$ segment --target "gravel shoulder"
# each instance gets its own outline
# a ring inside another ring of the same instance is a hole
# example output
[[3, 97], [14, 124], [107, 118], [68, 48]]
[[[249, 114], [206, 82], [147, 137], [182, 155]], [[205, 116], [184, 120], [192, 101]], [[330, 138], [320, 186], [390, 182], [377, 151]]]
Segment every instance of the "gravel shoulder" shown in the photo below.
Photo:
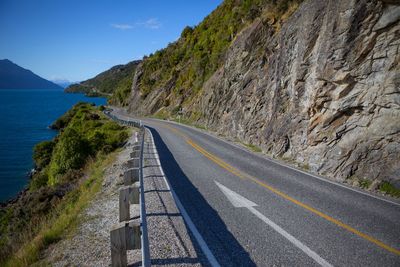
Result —
[[149, 232], [149, 236], [150, 252], [152, 260], [151, 262], [153, 266], [162, 265], [185, 266], [204, 266], [209, 264], [197, 245], [186, 226], [182, 215], [176, 205], [168, 186], [165, 181], [164, 173], [160, 169], [158, 155], [154, 153], [154, 143], [150, 135], [146, 133], [147, 138], [145, 143], [144, 158], [145, 166], [144, 171], [145, 193], [147, 220]]
[[[119, 210], [119, 194], [118, 188], [123, 185], [123, 174], [127, 167], [127, 162], [132, 149], [133, 135], [117, 157], [116, 161], [105, 171], [102, 187], [95, 197], [80, 216], [80, 224], [71, 236], [49, 247], [45, 253], [45, 260], [54, 266], [109, 266], [111, 261], [110, 242], [110, 230], [113, 225], [118, 223]], [[140, 260], [140, 251], [129, 251], [129, 261]], [[136, 214], [139, 213], [137, 208]]]
[[[110, 266], [111, 261], [110, 242], [110, 230], [113, 225], [118, 223], [119, 203], [119, 187], [123, 186], [123, 174], [128, 168], [127, 164], [132, 150], [133, 137], [131, 137], [112, 165], [106, 170], [101, 190], [81, 215], [80, 224], [70, 236], [51, 246], [44, 253], [44, 261], [53, 266]], [[154, 143], [147, 132], [145, 141], [144, 160], [144, 175], [146, 208], [151, 260], [152, 266], [164, 265], [177, 266], [198, 266], [209, 265], [194, 241], [169, 191], [157, 161], [158, 155], [154, 153]], [[131, 266], [141, 266], [141, 250], [136, 250], [128, 251], [128, 261]], [[131, 205], [131, 215], [133, 220], [139, 220], [139, 205]]]

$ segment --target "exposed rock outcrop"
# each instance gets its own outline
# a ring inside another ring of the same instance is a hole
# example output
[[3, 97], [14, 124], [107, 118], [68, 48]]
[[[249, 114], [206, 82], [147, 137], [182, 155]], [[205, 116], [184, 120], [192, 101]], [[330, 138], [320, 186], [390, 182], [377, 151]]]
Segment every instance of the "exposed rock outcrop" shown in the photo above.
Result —
[[[199, 120], [210, 128], [248, 143], [259, 145], [264, 151], [272, 155], [291, 159], [308, 166], [311, 170], [338, 180], [342, 180], [353, 175], [360, 178], [399, 181], [400, 175], [400, 1], [354, 0], [333, 0], [327, 1], [311, 0], [304, 2], [280, 29], [260, 18], [238, 35], [226, 54], [224, 63], [205, 84], [202, 91], [185, 108], [187, 116], [201, 113]], [[154, 113], [162, 107], [163, 100], [169, 97], [169, 89], [154, 90], [142, 100], [139, 89], [140, 69], [139, 65], [134, 80], [130, 109], [144, 115]]]

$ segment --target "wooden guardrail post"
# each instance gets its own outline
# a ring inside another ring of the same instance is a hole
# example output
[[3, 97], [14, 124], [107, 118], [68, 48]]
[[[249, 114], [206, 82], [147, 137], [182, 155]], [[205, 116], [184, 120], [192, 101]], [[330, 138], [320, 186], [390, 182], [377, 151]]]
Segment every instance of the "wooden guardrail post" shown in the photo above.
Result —
[[[141, 129], [135, 133], [133, 140], [133, 147], [130, 155], [131, 159], [127, 161], [129, 169], [124, 174], [124, 186], [119, 191], [119, 219], [120, 223], [114, 226], [110, 231], [111, 247], [111, 252], [112, 266], [127, 266], [127, 250], [138, 249], [142, 249], [142, 260], [143, 266], [150, 266], [150, 259], [149, 246], [146, 217], [146, 211], [144, 201], [144, 194], [143, 173], [142, 171], [143, 165], [144, 133], [145, 131], [141, 121], [131, 121], [120, 119], [109, 112], [105, 111], [104, 113], [118, 122], [125, 125], [132, 125]], [[140, 204], [140, 222], [131, 221], [130, 214], [130, 204]]]
[[128, 168], [139, 168], [140, 166], [140, 158], [133, 158], [129, 160], [128, 159], [127, 165], [128, 163]]
[[140, 143], [136, 143], [138, 144], [134, 144], [133, 147], [132, 151], [140, 151], [141, 148]]
[[132, 158], [136, 158], [140, 157], [140, 151], [138, 150], [134, 150], [134, 151], [130, 153], [130, 157]]
[[125, 186], [120, 189], [119, 194], [119, 220], [120, 222], [124, 221], [128, 221], [131, 219], [130, 216], [130, 204], [139, 204], [139, 194], [140, 194], [139, 190], [140, 186], [139, 182], [137, 182], [131, 186]]
[[111, 248], [111, 261], [113, 267], [123, 267], [127, 266], [127, 250], [137, 249], [141, 249], [141, 242], [140, 223], [131, 221], [126, 223], [121, 223], [114, 225], [110, 232]]
[[131, 220], [130, 219], [130, 210], [129, 195], [132, 193], [129, 191], [133, 190], [128, 186], [120, 189], [119, 194], [119, 222]]
[[138, 168], [131, 168], [126, 171], [125, 170], [124, 177], [124, 185], [131, 185], [136, 182], [139, 181], [140, 169]]
[[137, 141], [133, 142], [133, 144], [134, 150], [135, 148], [138, 149], [140, 148], [140, 142], [138, 137], [136, 137]]

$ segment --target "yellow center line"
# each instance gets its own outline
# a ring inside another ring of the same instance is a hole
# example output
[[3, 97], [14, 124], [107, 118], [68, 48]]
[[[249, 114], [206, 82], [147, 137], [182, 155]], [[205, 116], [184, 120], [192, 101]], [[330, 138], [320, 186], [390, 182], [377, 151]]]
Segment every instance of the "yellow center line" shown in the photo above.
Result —
[[269, 185], [252, 176], [240, 171], [227, 163], [223, 161], [223, 160], [207, 151], [199, 145], [194, 142], [184, 134], [178, 130], [170, 126], [162, 124], [162, 127], [166, 127], [185, 139], [187, 143], [200, 153], [210, 160], [229, 172], [237, 176], [242, 179], [246, 179], [250, 180], [274, 193], [291, 202], [325, 219], [350, 232], [371, 242], [384, 249], [397, 255], [400, 255], [400, 250], [396, 249], [368, 235], [363, 233], [348, 225], [308, 205], [291, 197], [288, 195]]
[[243, 179], [247, 178], [243, 176], [238, 170], [226, 163], [220, 160], [213, 155], [206, 151], [202, 148], [189, 139], [187, 142], [189, 144], [197, 150], [206, 157], [212, 161], [217, 164], [221, 167], [235, 175], [242, 179]]

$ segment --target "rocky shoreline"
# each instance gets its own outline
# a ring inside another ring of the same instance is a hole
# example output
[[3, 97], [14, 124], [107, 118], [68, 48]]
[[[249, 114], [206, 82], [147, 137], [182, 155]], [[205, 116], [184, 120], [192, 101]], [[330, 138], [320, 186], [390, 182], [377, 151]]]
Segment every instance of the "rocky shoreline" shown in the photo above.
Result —
[[22, 190], [18, 192], [16, 196], [12, 197], [9, 199], [2, 202], [0, 202], [0, 208], [5, 208], [9, 206], [10, 205], [15, 204], [19, 200], [25, 196], [29, 189], [27, 187]]
[[17, 202], [26, 195], [29, 189], [29, 185], [30, 179], [31, 181], [33, 177], [38, 171], [36, 167], [35, 167], [26, 173], [26, 177], [30, 178], [29, 179], [28, 184], [14, 196], [9, 198], [8, 200], [0, 201], [0, 208], [5, 208], [9, 205], [11, 204], [15, 204]]
[[[89, 187], [82, 187], [93, 179], [87, 173], [98, 164], [102, 164], [112, 152], [124, 145], [129, 135], [130, 130], [110, 120], [104, 116], [99, 108], [87, 103], [78, 103], [53, 123], [53, 129], [61, 130], [58, 135], [51, 140], [41, 142], [34, 147], [33, 158], [36, 166], [28, 173], [30, 177], [28, 185], [15, 196], [0, 204], [0, 266], [7, 260], [18, 261], [25, 257], [29, 261], [33, 261], [39, 255], [29, 255], [38, 252], [46, 245], [57, 240], [68, 227], [68, 223], [47, 235], [57, 235], [38, 242], [45, 237], [42, 233], [55, 226], [46, 224], [52, 221], [65, 220], [71, 213], [70, 209], [79, 209], [79, 205], [87, 200], [81, 196]], [[34, 246], [37, 250], [27, 249], [27, 244]], [[73, 216], [67, 220], [74, 220]]]

